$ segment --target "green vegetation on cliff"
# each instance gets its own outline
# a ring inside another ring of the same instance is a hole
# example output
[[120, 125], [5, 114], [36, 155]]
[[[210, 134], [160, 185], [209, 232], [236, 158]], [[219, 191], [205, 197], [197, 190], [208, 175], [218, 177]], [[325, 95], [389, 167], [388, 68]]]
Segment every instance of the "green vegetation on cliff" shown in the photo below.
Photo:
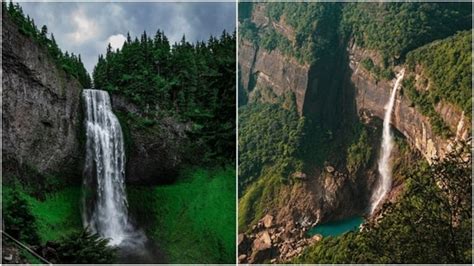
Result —
[[367, 130], [363, 127], [358, 137], [349, 147], [347, 151], [347, 161], [346, 165], [349, 172], [354, 174], [362, 167], [367, 166], [371, 156], [372, 147], [371, 147], [369, 142]]
[[245, 188], [247, 184], [258, 178], [262, 173], [262, 169], [266, 166], [275, 165], [275, 171], [281, 173], [282, 181], [288, 180], [290, 174], [297, 169], [301, 167], [300, 163], [295, 158], [301, 140], [304, 122], [304, 118], [300, 118], [296, 110], [296, 105], [294, 95], [289, 93], [276, 99], [276, 103], [251, 103], [238, 109], [239, 110], [239, 187], [241, 190]]
[[338, 37], [337, 26], [339, 22], [340, 10], [340, 5], [336, 3], [302, 3], [298, 4], [281, 2], [272, 4], [266, 6], [266, 13], [271, 21], [282, 22], [282, 21], [291, 27], [291, 31], [294, 32], [294, 40], [289, 40], [288, 36], [284, 36], [280, 33], [276, 33], [275, 29], [272, 28], [271, 33], [263, 36], [267, 36], [262, 39], [262, 46], [271, 45], [288, 55], [297, 58], [300, 62], [309, 63], [314, 63], [324, 57], [330, 56], [335, 52], [334, 45], [337, 45]]
[[351, 35], [355, 38], [355, 42], [360, 46], [380, 51], [383, 57], [390, 60], [405, 56], [407, 52], [430, 42], [434, 40], [444, 38], [453, 34], [460, 30], [465, 30], [471, 28], [471, 3], [408, 3], [344, 3], [341, 27], [345, 34]]
[[182, 172], [180, 180], [173, 184], [155, 187], [128, 186], [128, 192], [129, 204], [131, 213], [145, 228], [149, 236], [162, 245], [164, 249], [169, 263], [234, 263], [235, 259], [235, 177], [235, 169], [231, 167], [219, 168], [214, 169], [194, 168]]
[[[239, 172], [238, 176], [239, 184], [239, 217], [238, 223], [239, 231], [245, 231], [251, 225], [257, 222], [265, 213], [265, 209], [277, 206], [278, 200], [277, 196], [281, 187], [292, 182], [292, 174], [296, 171], [302, 171], [302, 161], [297, 158], [297, 153], [303, 138], [304, 118], [299, 116], [297, 112], [294, 94], [289, 92], [284, 95], [278, 97], [270, 93], [272, 90], [258, 89], [254, 93], [252, 102], [239, 108]], [[262, 103], [262, 98], [268, 102]]]
[[[471, 161], [462, 156], [460, 152], [453, 152], [447, 156], [446, 160], [429, 166], [423, 162], [416, 167], [407, 176], [406, 187], [398, 202], [384, 205], [383, 218], [376, 224], [370, 222], [362, 232], [351, 232], [338, 237], [328, 237], [308, 248], [301, 257], [297, 258], [294, 262], [301, 263], [471, 263], [472, 258], [471, 241], [472, 212], [471, 205], [472, 192], [471, 187]], [[464, 146], [463, 151], [469, 153], [469, 146]]]
[[361, 65], [366, 69], [372, 74], [373, 74], [376, 80], [378, 81], [382, 79], [389, 80], [393, 79], [395, 76], [391, 68], [386, 65], [385, 65], [381, 67], [379, 65], [375, 64], [371, 58], [366, 58], [361, 61]]
[[421, 100], [417, 97], [425, 99], [426, 103], [434, 106], [441, 100], [445, 100], [458, 106], [464, 111], [467, 116], [471, 117], [472, 105], [471, 84], [472, 72], [471, 68], [472, 54], [472, 31], [464, 31], [446, 39], [437, 41], [410, 52], [407, 56], [407, 62], [410, 67], [414, 69], [417, 65], [421, 65], [423, 74], [431, 81], [429, 90], [426, 92], [413, 91], [409, 96], [417, 105], [422, 105]]
[[113, 51], [109, 44], [105, 57], [101, 54], [93, 73], [95, 87], [123, 96], [140, 109], [141, 115], [151, 123], [155, 120], [168, 116], [173, 116], [185, 122], [192, 121], [195, 127], [191, 136], [195, 142], [203, 143], [201, 150], [207, 159], [224, 158], [231, 161], [235, 156], [235, 56], [236, 44], [235, 35], [230, 35], [224, 31], [219, 38], [212, 37], [206, 42], [189, 43], [184, 36], [180, 42], [171, 45], [164, 33], [158, 30], [153, 39], [145, 32], [133, 41], [129, 34], [121, 50]]
[[24, 14], [22, 8], [18, 3], [14, 4], [10, 0], [9, 4], [2, 0], [2, 20], [6, 16], [10, 17], [14, 23], [18, 26], [21, 33], [32, 38], [38, 44], [45, 48], [58, 67], [62, 68], [66, 73], [74, 77], [79, 81], [83, 88], [91, 88], [91, 79], [81, 60], [81, 55], [70, 54], [66, 51], [64, 54], [58, 46], [52, 33], [48, 39], [48, 31], [47, 26], [43, 25], [40, 31], [35, 25], [34, 20]]
[[340, 11], [340, 5], [333, 3], [299, 3], [299, 4], [279, 2], [265, 5], [266, 15], [270, 19], [270, 23], [281, 23], [285, 26], [289, 26], [289, 31], [294, 33], [294, 36], [288, 36], [277, 30], [274, 26], [258, 28], [251, 20], [252, 3], [239, 3], [239, 10], [244, 11], [239, 17], [240, 24], [239, 31], [239, 38], [243, 38], [252, 42], [270, 51], [277, 49], [284, 54], [295, 58], [301, 63], [314, 63], [334, 52], [332, 48], [337, 42], [337, 32], [333, 28], [337, 28]]

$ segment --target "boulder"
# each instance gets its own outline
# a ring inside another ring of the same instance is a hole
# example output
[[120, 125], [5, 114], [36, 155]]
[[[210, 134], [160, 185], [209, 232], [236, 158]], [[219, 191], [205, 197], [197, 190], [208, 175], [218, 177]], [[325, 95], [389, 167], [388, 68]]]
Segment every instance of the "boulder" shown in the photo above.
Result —
[[260, 262], [267, 260], [272, 258], [274, 254], [274, 249], [272, 245], [271, 237], [267, 231], [264, 231], [264, 232], [257, 236], [257, 238], [253, 241], [252, 248], [252, 253], [250, 258], [249, 263]]
[[307, 175], [305, 173], [301, 172], [296, 172], [292, 174], [292, 177], [298, 179], [305, 180], [307, 179]]
[[325, 167], [326, 171], [329, 173], [333, 173], [335, 170], [336, 169], [332, 166], [329, 165]]
[[314, 244], [314, 242], [318, 242], [322, 240], [323, 236], [322, 238], [322, 235], [318, 234], [313, 235], [311, 238], [311, 240]]
[[270, 215], [268, 214], [264, 216], [265, 217], [261, 219], [261, 221], [263, 224], [265, 228], [269, 228], [273, 226], [273, 221], [274, 217]]
[[246, 254], [242, 254], [238, 256], [238, 262], [241, 263], [245, 261], [247, 257], [247, 255]]

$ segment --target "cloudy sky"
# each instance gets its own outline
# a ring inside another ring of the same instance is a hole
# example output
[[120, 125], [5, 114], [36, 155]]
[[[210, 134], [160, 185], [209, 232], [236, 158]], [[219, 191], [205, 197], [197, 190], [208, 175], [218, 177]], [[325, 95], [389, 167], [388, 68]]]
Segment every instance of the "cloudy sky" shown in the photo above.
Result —
[[128, 31], [132, 37], [139, 36], [144, 30], [153, 37], [157, 29], [164, 30], [165, 34], [172, 43], [179, 41], [184, 33], [188, 41], [207, 40], [211, 35], [220, 35], [224, 29], [232, 33], [235, 28], [235, 3], [135, 3], [131, 2], [126, 3], [34, 3], [23, 2], [19, 4], [23, 7], [24, 12], [34, 19], [39, 28], [44, 24], [48, 26], [48, 31], [53, 33], [60, 48], [76, 54], [80, 54], [87, 69], [91, 75], [99, 54], [104, 54], [109, 41], [115, 49], [122, 45]]

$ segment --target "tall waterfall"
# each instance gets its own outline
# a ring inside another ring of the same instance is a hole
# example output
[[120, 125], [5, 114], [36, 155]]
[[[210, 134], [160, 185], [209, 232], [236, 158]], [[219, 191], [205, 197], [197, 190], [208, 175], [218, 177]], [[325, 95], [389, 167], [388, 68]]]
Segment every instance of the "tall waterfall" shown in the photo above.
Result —
[[385, 107], [385, 112], [383, 124], [383, 131], [381, 147], [381, 154], [378, 163], [378, 170], [381, 177], [372, 195], [371, 200], [371, 213], [373, 213], [382, 200], [385, 198], [386, 194], [390, 191], [392, 183], [392, 167], [390, 161], [390, 157], [393, 146], [393, 137], [391, 133], [390, 128], [391, 118], [392, 114], [397, 91], [401, 85], [402, 80], [404, 75], [404, 68], [398, 74], [389, 101]]
[[106, 91], [91, 89], [85, 89], [83, 93], [86, 115], [85, 119], [86, 127], [86, 159], [84, 173], [84, 186], [85, 194], [84, 201], [83, 220], [84, 226], [104, 237], [110, 239], [110, 245], [119, 245], [126, 238], [128, 233], [131, 229], [128, 218], [127, 203], [124, 180], [125, 174], [125, 154], [122, 131], [118, 120], [112, 111], [110, 97]]

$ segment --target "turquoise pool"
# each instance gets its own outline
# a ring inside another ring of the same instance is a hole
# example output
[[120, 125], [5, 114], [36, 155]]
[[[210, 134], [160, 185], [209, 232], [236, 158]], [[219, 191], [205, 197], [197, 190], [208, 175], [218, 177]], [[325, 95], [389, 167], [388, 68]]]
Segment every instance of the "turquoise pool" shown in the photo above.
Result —
[[363, 217], [358, 216], [338, 221], [325, 223], [326, 224], [320, 224], [314, 227], [308, 231], [309, 236], [310, 235], [320, 234], [324, 237], [331, 236], [337, 236], [349, 231], [353, 231], [358, 230], [359, 227], [364, 221]]

